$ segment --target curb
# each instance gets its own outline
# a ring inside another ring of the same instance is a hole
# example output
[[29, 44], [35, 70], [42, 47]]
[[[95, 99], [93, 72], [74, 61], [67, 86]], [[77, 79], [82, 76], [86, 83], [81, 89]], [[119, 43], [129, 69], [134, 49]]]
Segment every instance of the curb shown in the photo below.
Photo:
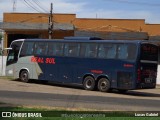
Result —
[[160, 84], [159, 84], [155, 86], [157, 87], [155, 88], [160, 89]]

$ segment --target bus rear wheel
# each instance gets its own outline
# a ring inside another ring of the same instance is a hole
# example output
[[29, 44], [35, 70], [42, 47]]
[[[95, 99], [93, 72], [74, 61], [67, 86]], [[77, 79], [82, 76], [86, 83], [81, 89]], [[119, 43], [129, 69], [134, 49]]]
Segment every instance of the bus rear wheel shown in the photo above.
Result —
[[95, 79], [93, 77], [89, 76], [88, 76], [84, 78], [83, 86], [85, 90], [90, 90], [91, 91], [95, 89]]
[[27, 70], [24, 70], [20, 72], [20, 80], [23, 82], [27, 82], [25, 83], [29, 82], [29, 75]]
[[98, 90], [102, 92], [108, 92], [110, 89], [110, 81], [109, 80], [105, 78], [101, 78], [98, 82]]

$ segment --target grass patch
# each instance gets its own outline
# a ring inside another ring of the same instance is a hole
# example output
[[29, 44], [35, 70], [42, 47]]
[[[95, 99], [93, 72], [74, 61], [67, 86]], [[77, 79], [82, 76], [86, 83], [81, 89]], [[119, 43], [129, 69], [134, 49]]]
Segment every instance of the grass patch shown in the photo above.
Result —
[[49, 109], [49, 110], [46, 108], [39, 108], [17, 107], [0, 107], [0, 112], [5, 112], [3, 111], [18, 113], [27, 113], [27, 117], [28, 115], [28, 113], [40, 113], [42, 115], [42, 119], [41, 117], [35, 118], [27, 118], [23, 117], [23, 118], [18, 117], [6, 118], [5, 119], [3, 118], [1, 119], [0, 117], [0, 120], [159, 120], [159, 117], [136, 117], [134, 116], [135, 112], [116, 111], [107, 111], [109, 112], [103, 111], [80, 111], [76, 110], [76, 111], [67, 110], [57, 109], [59, 108]]

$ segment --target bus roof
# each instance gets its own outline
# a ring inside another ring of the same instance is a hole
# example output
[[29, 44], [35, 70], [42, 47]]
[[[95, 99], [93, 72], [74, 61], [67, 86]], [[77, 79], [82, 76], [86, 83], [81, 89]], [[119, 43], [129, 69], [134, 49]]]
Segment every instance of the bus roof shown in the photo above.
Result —
[[42, 42], [40, 41], [51, 42], [53, 41], [58, 42], [87, 42], [91, 43], [89, 42], [94, 43], [103, 43], [101, 42], [106, 43], [153, 43], [151, 41], [145, 40], [105, 40], [95, 39], [91, 39], [91, 40], [87, 38], [88, 39], [75, 39], [75, 41], [72, 37], [71, 41], [68, 37], [67, 39], [24, 39], [14, 40], [17, 41], [31, 41], [29, 42], [33, 41], [37, 41]]

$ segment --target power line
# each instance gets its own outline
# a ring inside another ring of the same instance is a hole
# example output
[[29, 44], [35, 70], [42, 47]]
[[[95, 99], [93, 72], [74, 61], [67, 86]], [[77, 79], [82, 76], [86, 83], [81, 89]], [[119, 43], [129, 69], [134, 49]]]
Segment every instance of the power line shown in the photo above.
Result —
[[38, 10], [31, 5], [25, 0], [22, 0], [25, 5], [29, 7], [38, 12], [40, 13], [42, 12]]
[[142, 2], [138, 2], [127, 0], [105, 0], [107, 1], [114, 2], [125, 3], [129, 4], [142, 5], [146, 6], [159, 7], [160, 5], [160, 4], [152, 3]]
[[37, 6], [47, 13], [50, 13], [42, 7], [41, 8], [40, 2], [36, 0], [32, 0]]
[[[28, 0], [21, 0], [25, 5], [31, 8], [40, 13], [48, 13], [50, 13], [41, 6], [39, 1], [33, 0], [32, 1]], [[41, 9], [41, 10], [40, 11], [40, 9]], [[42, 11], [43, 11], [44, 12], [42, 12]]]
[[[40, 7], [36, 7], [38, 6], [34, 4], [33, 0], [31, 2], [30, 0], [26, 0], [26, 3], [27, 1], [30, 5], [31, 6], [35, 8], [37, 10], [43, 13], [39, 8]], [[33, 2], [33, 3], [32, 4], [32, 2]]]

